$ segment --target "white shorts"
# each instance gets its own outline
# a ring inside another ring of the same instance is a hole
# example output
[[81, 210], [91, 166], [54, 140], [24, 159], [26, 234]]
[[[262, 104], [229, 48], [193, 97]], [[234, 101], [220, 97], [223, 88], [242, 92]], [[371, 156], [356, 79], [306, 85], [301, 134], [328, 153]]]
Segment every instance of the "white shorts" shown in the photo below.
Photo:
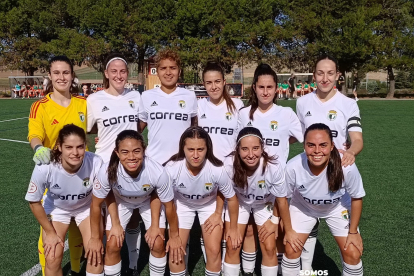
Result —
[[[200, 224], [203, 225], [208, 218], [215, 212], [216, 208], [216, 201], [214, 200], [210, 204], [202, 206], [196, 208], [188, 206], [182, 203], [178, 200], [175, 200], [176, 209], [179, 223], [179, 228], [184, 229], [191, 229], [197, 212]], [[224, 215], [224, 210], [223, 213]]]
[[[253, 215], [256, 225], [262, 226], [268, 219], [270, 219], [273, 213], [273, 204], [269, 202], [268, 203], [261, 205], [253, 207], [240, 204], [239, 208], [238, 223], [239, 224], [247, 224], [249, 220], [250, 214], [251, 213], [253, 213]], [[226, 208], [225, 220], [229, 222], [230, 218], [228, 210]]]
[[50, 221], [60, 222], [64, 224], [70, 224], [72, 218], [74, 218], [77, 225], [78, 226], [79, 226], [81, 222], [85, 219], [90, 216], [90, 205], [87, 205], [82, 208], [80, 208], [74, 211], [69, 211], [61, 209], [56, 207], [52, 209], [45, 208], [45, 211]]
[[[127, 225], [131, 218], [134, 208], [128, 207], [119, 202], [118, 206], [118, 214], [121, 225], [125, 231]], [[143, 221], [145, 225], [146, 231], [151, 225], [151, 216], [150, 201], [148, 200], [142, 204], [135, 208], [135, 209], [139, 209], [139, 212]], [[161, 228], [165, 228], [166, 220], [164, 207], [162, 204], [160, 213], [159, 226]], [[107, 210], [106, 230], [110, 230], [112, 227], [111, 218]]]
[[[339, 203], [328, 215], [323, 217], [325, 220], [333, 236], [344, 237], [348, 236], [350, 220], [350, 208], [347, 208]], [[305, 210], [300, 210], [302, 209], [300, 204], [290, 205], [290, 212], [292, 227], [297, 233], [304, 233], [308, 234], [312, 232], [312, 230], [317, 222], [319, 218], [311, 215]]]

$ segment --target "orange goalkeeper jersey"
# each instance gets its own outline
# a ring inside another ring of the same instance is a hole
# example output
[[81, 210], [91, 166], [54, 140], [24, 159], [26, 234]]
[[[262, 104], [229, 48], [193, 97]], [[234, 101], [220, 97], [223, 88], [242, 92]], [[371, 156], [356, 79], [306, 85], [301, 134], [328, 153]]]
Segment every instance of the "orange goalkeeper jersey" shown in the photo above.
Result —
[[60, 130], [67, 124], [73, 124], [80, 127], [86, 131], [87, 124], [86, 121], [86, 113], [87, 105], [85, 97], [76, 96], [72, 96], [71, 101], [68, 107], [64, 107], [58, 104], [51, 99], [51, 92], [48, 95], [32, 104], [29, 117], [28, 134], [28, 141], [34, 138], [38, 138], [43, 142], [43, 146], [50, 148], [53, 148], [56, 142]]

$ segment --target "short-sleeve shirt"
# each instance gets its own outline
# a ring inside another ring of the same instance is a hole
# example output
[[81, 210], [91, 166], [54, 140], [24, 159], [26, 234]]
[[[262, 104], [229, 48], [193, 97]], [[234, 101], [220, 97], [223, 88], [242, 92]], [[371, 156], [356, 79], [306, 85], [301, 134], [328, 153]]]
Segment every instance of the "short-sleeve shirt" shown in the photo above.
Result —
[[265, 149], [270, 156], [276, 155], [279, 161], [285, 164], [289, 155], [289, 140], [290, 136], [295, 137], [299, 142], [303, 142], [303, 136], [300, 123], [296, 115], [291, 108], [279, 106], [274, 104], [271, 109], [263, 113], [258, 110], [255, 111], [253, 115], [253, 120], [250, 120], [249, 115], [251, 106], [241, 109], [239, 117], [238, 131], [245, 127], [250, 126], [254, 127], [260, 130], [264, 139]]
[[361, 176], [355, 164], [355, 163], [346, 167], [342, 167], [344, 178], [342, 186], [338, 191], [334, 192], [329, 191], [327, 175], [327, 167], [320, 174], [316, 176], [310, 171], [307, 158], [306, 153], [302, 153], [289, 160], [286, 166], [286, 179], [288, 190], [288, 197], [292, 197], [291, 204], [299, 204], [314, 215], [320, 217], [326, 216], [336, 206], [341, 203], [342, 199], [350, 199], [343, 196], [348, 192], [351, 198], [361, 198], [365, 196], [365, 193]]
[[27, 193], [25, 199], [32, 202], [38, 202], [42, 200], [45, 190], [48, 189], [46, 196], [43, 202], [45, 209], [59, 208], [68, 211], [75, 211], [85, 206], [89, 206], [92, 198], [91, 194], [93, 186], [93, 182], [102, 164], [102, 160], [99, 156], [90, 152], [86, 152], [81, 166], [77, 172], [73, 174], [69, 173], [62, 167], [61, 163], [53, 163], [41, 165], [34, 168]]
[[198, 125], [208, 132], [213, 144], [213, 153], [218, 159], [223, 160], [225, 156], [229, 155], [235, 149], [235, 145], [237, 134], [237, 126], [239, 111], [244, 106], [243, 102], [239, 99], [232, 98], [236, 109], [233, 113], [228, 110], [226, 102], [224, 101], [218, 105], [216, 105], [210, 102], [209, 98], [203, 98], [198, 101]]
[[100, 155], [105, 162], [108, 162], [115, 146], [115, 141], [117, 136], [121, 131], [130, 129], [137, 131], [138, 129], [138, 111], [140, 100], [140, 93], [137, 91], [130, 91], [126, 89], [121, 95], [116, 96], [108, 94], [103, 90], [93, 94], [87, 98], [87, 128], [90, 132], [95, 123], [97, 124], [99, 141], [96, 145], [96, 154]]
[[346, 149], [343, 144], [347, 141], [348, 132], [353, 131], [358, 132], [362, 132], [362, 129], [360, 121], [360, 112], [356, 101], [345, 96], [342, 93], [336, 92], [332, 98], [325, 102], [320, 101], [315, 91], [304, 96], [298, 99], [296, 109], [298, 117], [301, 123], [303, 134], [310, 125], [317, 123], [322, 123], [327, 125], [331, 130], [335, 146], [339, 149]]
[[139, 110], [139, 119], [147, 124], [148, 132], [148, 146], [145, 154], [161, 164], [167, 161], [170, 157], [178, 152], [179, 146], [179, 140], [182, 134], [187, 128], [191, 126], [191, 118], [197, 116], [197, 101], [195, 93], [177, 86], [176, 90], [169, 94], [163, 92], [160, 88], [156, 88], [142, 92]]
[[173, 192], [168, 182], [168, 178], [163, 177], [163, 167], [159, 164], [150, 158], [145, 157], [141, 170], [138, 176], [135, 178], [130, 177], [125, 170], [122, 164], [118, 163], [117, 176], [117, 183], [109, 183], [108, 176], [108, 168], [109, 162], [104, 164], [100, 170], [94, 184], [93, 195], [99, 198], [106, 198], [112, 188], [117, 203], [121, 203], [130, 208], [136, 208], [143, 203], [150, 200], [151, 194], [155, 189], [157, 192], [161, 202], [167, 202], [173, 200], [174, 196]]

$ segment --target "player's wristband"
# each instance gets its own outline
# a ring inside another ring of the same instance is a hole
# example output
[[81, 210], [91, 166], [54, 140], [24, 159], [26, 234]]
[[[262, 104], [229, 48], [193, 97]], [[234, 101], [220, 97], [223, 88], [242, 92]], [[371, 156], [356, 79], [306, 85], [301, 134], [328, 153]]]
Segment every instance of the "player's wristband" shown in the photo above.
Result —
[[40, 144], [36, 145], [34, 148], [34, 152], [36, 152], [38, 148], [42, 147], [42, 145]]
[[348, 232], [348, 234], [359, 234], [359, 232], [354, 233]]
[[280, 218], [281, 217], [277, 217], [273, 215], [272, 216], [270, 219], [270, 221], [274, 224], [279, 224]]

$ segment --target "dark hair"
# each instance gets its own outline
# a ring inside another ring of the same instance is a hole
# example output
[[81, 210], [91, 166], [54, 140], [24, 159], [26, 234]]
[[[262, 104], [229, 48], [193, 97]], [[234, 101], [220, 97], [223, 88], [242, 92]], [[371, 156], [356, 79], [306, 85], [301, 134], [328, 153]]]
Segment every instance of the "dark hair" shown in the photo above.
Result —
[[159, 66], [161, 61], [167, 59], [175, 61], [179, 69], [181, 69], [181, 59], [178, 53], [172, 49], [166, 48], [167, 49], [163, 49], [158, 52], [155, 57], [156, 68], [158, 69]]
[[60, 163], [61, 161], [61, 156], [62, 152], [60, 151], [58, 147], [63, 145], [64, 142], [67, 137], [71, 135], [75, 135], [81, 138], [85, 144], [86, 146], [86, 134], [84, 130], [80, 127], [73, 124], [67, 124], [59, 131], [55, 146], [54, 147], [51, 152], [51, 161], [55, 163]]
[[173, 162], [179, 161], [185, 159], [185, 155], [184, 150], [185, 142], [187, 138], [195, 138], [202, 139], [205, 141], [207, 149], [206, 155], [206, 159], [210, 161], [214, 166], [218, 167], [223, 166], [223, 162], [214, 156], [213, 151], [213, 145], [211, 139], [206, 131], [202, 127], [196, 126], [191, 126], [184, 131], [180, 138], [179, 145], [179, 153], [175, 154], [167, 161], [162, 165], [164, 166], [170, 161], [175, 161]]
[[234, 173], [233, 180], [236, 186], [244, 189], [248, 185], [247, 176], [247, 172], [246, 165], [240, 157], [239, 153], [240, 143], [241, 137], [248, 135], [254, 135], [260, 137], [260, 141], [262, 149], [263, 166], [262, 170], [262, 174], [264, 174], [266, 168], [269, 163], [273, 163], [277, 158], [273, 156], [269, 156], [267, 152], [264, 149], [263, 137], [259, 129], [252, 127], [244, 127], [239, 133], [237, 137], [237, 142], [235, 150], [228, 156], [233, 156], [233, 171]]
[[314, 72], [316, 72], [316, 69], [317, 65], [320, 61], [328, 59], [329, 60], [333, 61], [335, 65], [335, 70], [338, 71], [339, 71], [338, 63], [337, 59], [336, 59], [332, 56], [328, 54], [323, 54], [319, 56], [315, 63]]
[[[67, 63], [70, 67], [71, 72], [72, 76], [72, 82], [70, 86], [69, 93], [74, 94], [79, 93], [79, 88], [76, 82], [75, 83], [76, 75], [74, 71], [72, 61], [66, 56], [62, 55], [60, 56], [56, 56], [52, 58], [49, 60], [48, 69], [49, 74], [51, 74], [51, 67], [53, 63], [58, 61]], [[53, 85], [51, 79], [48, 80], [46, 87], [46, 93], [54, 92], [53, 91]]]
[[[223, 68], [217, 63], [215, 62], [208, 62], [204, 69], [202, 73], [203, 81], [204, 83], [204, 77], [205, 73], [212, 71], [219, 72], [221, 75], [224, 82], [224, 76], [225, 76]], [[227, 109], [229, 111], [234, 114], [234, 111], [236, 111], [236, 109], [235, 105], [230, 96], [228, 92], [228, 87], [229, 86], [225, 85], [222, 95], [225, 101], [226, 101]]]
[[145, 152], [146, 145], [143, 137], [141, 134], [134, 130], [123, 130], [118, 134], [116, 139], [115, 142], [115, 147], [111, 155], [107, 171], [108, 175], [108, 183], [113, 184], [117, 183], [118, 168], [119, 162], [119, 158], [116, 152], [120, 149], [119, 148], [120, 143], [126, 139], [134, 139], [142, 143], [141, 144]]
[[[258, 107], [259, 103], [258, 102], [258, 98], [255, 89], [256, 83], [257, 83], [260, 76], [269, 75], [273, 77], [275, 84], [277, 84], [277, 75], [275, 71], [267, 64], [262, 64], [258, 65], [258, 66], [255, 70], [253, 79], [249, 101], [249, 105], [251, 105], [251, 107], [249, 115], [250, 120], [253, 120], [253, 115], [256, 110]], [[277, 96], [276, 98], [276, 93], [273, 100], [275, 103]]]
[[[103, 66], [103, 69], [106, 70], [108, 65], [109, 61], [114, 58], [121, 58], [126, 61], [126, 58], [120, 53], [110, 53], [105, 59]], [[103, 74], [103, 85], [104, 89], [108, 89], [109, 87], [109, 80], [110, 79], [106, 78], [105, 74]], [[128, 67], [126, 63], [127, 71], [128, 73]]]
[[[339, 152], [335, 146], [334, 146], [332, 151], [331, 151], [326, 173], [327, 175], [329, 190], [332, 192], [336, 192], [342, 187], [342, 183], [344, 179], [344, 176], [342, 168], [341, 159]], [[304, 144], [305, 146], [307, 136], [310, 131], [317, 130], [325, 131], [328, 135], [332, 144], [333, 144], [333, 138], [332, 133], [329, 127], [322, 123], [315, 123], [308, 127], [305, 132], [304, 137]]]

